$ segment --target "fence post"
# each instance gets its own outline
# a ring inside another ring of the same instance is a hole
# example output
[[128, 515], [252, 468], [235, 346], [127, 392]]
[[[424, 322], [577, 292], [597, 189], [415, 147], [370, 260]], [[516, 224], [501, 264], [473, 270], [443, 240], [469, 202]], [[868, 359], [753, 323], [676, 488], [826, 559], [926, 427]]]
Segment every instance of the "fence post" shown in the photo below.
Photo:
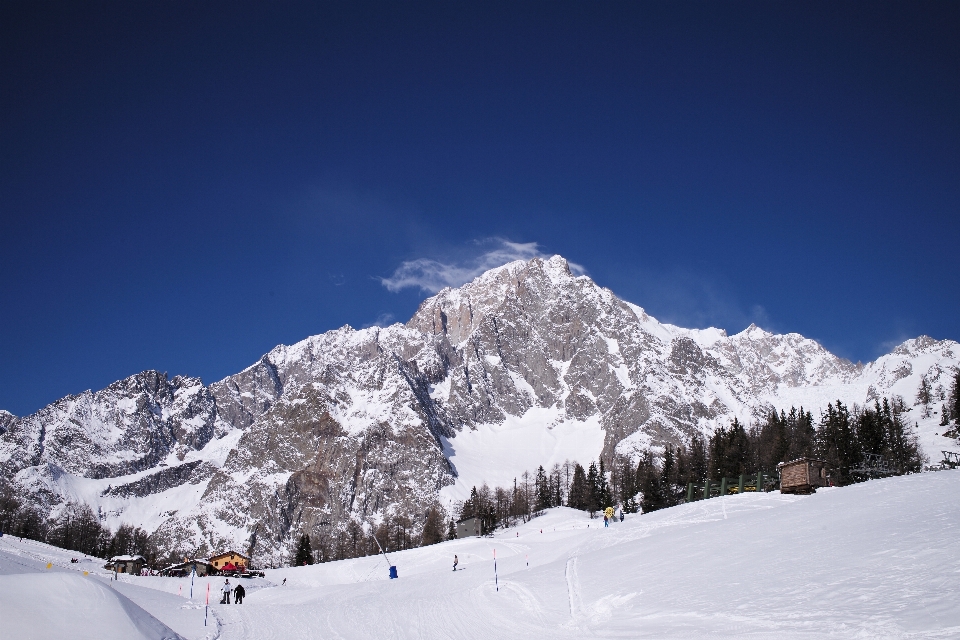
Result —
[[703, 496], [704, 499], [708, 499], [710, 496], [710, 483], [711, 485], [710, 478], [706, 479], [704, 483]]
[[740, 474], [739, 478], [738, 493], [738, 494], [742, 495], [744, 491], [744, 482], [745, 478], [744, 474]]
[[689, 503], [693, 501], [693, 497], [694, 485], [691, 481], [691, 483], [688, 483], [687, 498], [687, 502]]
[[725, 496], [727, 493], [727, 481], [728, 479], [726, 477], [722, 477], [721, 482], [720, 497]]
[[763, 477], [762, 471], [758, 471], [757, 474], [757, 491], [759, 492], [764, 490]]

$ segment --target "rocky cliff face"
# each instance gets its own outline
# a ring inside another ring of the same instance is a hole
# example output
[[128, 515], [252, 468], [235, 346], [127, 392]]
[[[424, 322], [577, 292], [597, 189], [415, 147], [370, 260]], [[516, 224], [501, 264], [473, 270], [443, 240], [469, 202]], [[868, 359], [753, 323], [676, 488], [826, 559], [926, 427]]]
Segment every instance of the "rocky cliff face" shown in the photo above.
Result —
[[936, 382], [957, 365], [957, 343], [920, 337], [865, 367], [849, 363], [798, 334], [774, 335], [753, 326], [732, 337], [717, 329], [689, 330], [661, 323], [584, 276], [574, 277], [562, 257], [506, 264], [457, 289], [447, 289], [425, 301], [406, 325], [356, 330], [346, 326], [289, 346], [278, 346], [246, 370], [205, 387], [198, 379], [143, 372], [98, 392], [67, 397], [26, 418], [0, 414], [0, 470], [24, 494], [52, 509], [69, 500], [89, 501], [114, 526], [135, 516], [166, 547], [198, 554], [227, 545], [251, 551], [262, 562], [279, 562], [299, 530], [331, 534], [350, 520], [373, 523], [396, 513], [421, 522], [426, 508], [465, 489], [476, 479], [495, 481], [497, 471], [514, 474], [569, 457], [583, 461], [686, 441], [694, 432], [707, 433], [737, 417], [745, 421], [794, 402], [814, 409], [837, 397], [853, 403], [896, 392], [911, 400], [921, 374]]

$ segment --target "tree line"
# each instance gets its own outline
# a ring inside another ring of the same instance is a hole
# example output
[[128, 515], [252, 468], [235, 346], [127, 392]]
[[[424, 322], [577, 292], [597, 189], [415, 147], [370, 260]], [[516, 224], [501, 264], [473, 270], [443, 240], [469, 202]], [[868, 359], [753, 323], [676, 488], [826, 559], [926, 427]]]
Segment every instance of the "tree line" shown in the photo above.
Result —
[[419, 523], [404, 515], [399, 514], [387, 517], [376, 527], [364, 526], [355, 520], [348, 521], [345, 525], [329, 530], [323, 525], [318, 526], [313, 533], [301, 532], [290, 551], [290, 566], [300, 566], [379, 554], [382, 550], [388, 553], [442, 542], [448, 538], [445, 526], [446, 513], [442, 507], [436, 505], [428, 509]]
[[952, 379], [952, 386], [948, 395], [942, 386], [934, 390], [926, 375], [922, 375], [917, 397], [917, 403], [923, 407], [925, 418], [930, 416], [931, 406], [937, 399], [946, 401], [941, 407], [941, 417], [940, 426], [954, 427], [947, 432], [953, 437], [960, 437], [960, 368], [954, 372]]
[[546, 509], [557, 506], [567, 506], [587, 511], [594, 515], [607, 506], [613, 506], [615, 489], [608, 479], [609, 474], [602, 459], [589, 464], [587, 470], [575, 460], [553, 465], [549, 472], [541, 465], [534, 475], [526, 471], [515, 479], [512, 486], [492, 488], [485, 483], [478, 487], [472, 487], [468, 498], [453, 505], [451, 515], [438, 504], [428, 509], [419, 524], [404, 515], [391, 515], [373, 529], [354, 520], [328, 532], [321, 526], [311, 533], [301, 531], [290, 550], [291, 565], [297, 566], [372, 555], [428, 545], [456, 538], [457, 522], [477, 517], [481, 534], [528, 521]]
[[617, 486], [611, 483], [604, 461], [600, 459], [589, 464], [587, 469], [577, 462], [568, 460], [561, 464], [554, 464], [549, 473], [540, 465], [535, 475], [525, 472], [513, 482], [513, 487], [501, 487], [491, 488], [485, 483], [478, 488], [473, 487], [467, 500], [454, 506], [460, 521], [470, 518], [479, 518], [482, 533], [491, 532], [500, 527], [507, 527], [529, 520], [548, 508], [565, 506], [589, 512], [592, 516], [610, 506], [616, 506]]
[[156, 563], [158, 553], [147, 532], [140, 528], [125, 524], [120, 526], [115, 533], [102, 522], [88, 505], [71, 503], [64, 506], [55, 518], [44, 518], [37, 508], [18, 499], [10, 486], [0, 486], [0, 533], [47, 543], [60, 548], [104, 559], [119, 555], [143, 555], [151, 566]]
[[[906, 413], [910, 410], [899, 396], [875, 400], [873, 407], [847, 406], [843, 402], [829, 403], [816, 423], [811, 412], [791, 407], [790, 411], [771, 411], [764, 421], [748, 429], [736, 417], [730, 427], [720, 427], [707, 441], [695, 434], [688, 446], [667, 446], [659, 462], [650, 451], [643, 454], [635, 474], [635, 486], [627, 486], [627, 493], [636, 489], [641, 495], [640, 506], [643, 513], [679, 504], [685, 499], [688, 483], [702, 485], [708, 478], [713, 481], [761, 472], [776, 477], [778, 464], [804, 457], [813, 457], [825, 460], [829, 466], [832, 482], [839, 487], [866, 479], [869, 475], [864, 466], [870, 455], [880, 456], [887, 464], [888, 472], [899, 475], [921, 471], [925, 461], [915, 431], [908, 423]], [[628, 469], [624, 468], [625, 486], [629, 484]]]

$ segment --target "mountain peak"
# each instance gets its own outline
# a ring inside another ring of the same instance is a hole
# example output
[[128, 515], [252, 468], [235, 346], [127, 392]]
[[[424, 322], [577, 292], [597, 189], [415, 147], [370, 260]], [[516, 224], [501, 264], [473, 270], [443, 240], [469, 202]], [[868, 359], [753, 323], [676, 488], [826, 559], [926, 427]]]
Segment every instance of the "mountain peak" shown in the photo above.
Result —
[[[661, 322], [602, 287], [559, 254], [506, 263], [424, 300], [407, 324], [356, 330], [346, 326], [275, 348], [249, 368], [205, 387], [199, 380], [146, 371], [102, 390], [70, 397], [22, 419], [0, 411], [0, 472], [35, 502], [49, 509], [84, 494], [93, 508], [107, 507], [112, 528], [148, 513], [157, 515], [141, 522], [167, 550], [254, 544], [258, 558], [278, 562], [300, 532], [324, 524], [341, 531], [349, 522], [378, 523], [394, 514], [419, 520], [426, 505], [465, 499], [472, 485], [505, 485], [523, 471], [570, 461], [610, 460], [616, 455], [634, 457], [687, 442], [695, 434], [707, 436], [738, 417], [743, 423], [795, 404], [813, 411], [831, 401], [862, 403], [870, 394], [914, 397], [922, 374], [937, 386], [947, 382], [936, 377], [957, 367], [958, 343], [919, 336], [867, 367], [853, 366], [801, 334], [772, 334], [754, 323], [733, 337], [716, 328], [686, 329]], [[177, 512], [167, 512], [165, 491], [184, 486], [185, 503]], [[931, 443], [938, 418], [920, 422]]]

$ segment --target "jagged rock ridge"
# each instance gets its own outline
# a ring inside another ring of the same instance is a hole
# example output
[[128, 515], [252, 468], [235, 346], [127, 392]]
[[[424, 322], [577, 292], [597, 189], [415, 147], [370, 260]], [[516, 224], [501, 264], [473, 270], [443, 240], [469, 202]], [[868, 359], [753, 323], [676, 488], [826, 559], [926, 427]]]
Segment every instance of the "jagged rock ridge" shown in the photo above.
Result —
[[166, 548], [200, 552], [226, 545], [250, 550], [263, 562], [279, 562], [298, 531], [332, 531], [349, 521], [374, 522], [393, 512], [407, 514], [416, 522], [427, 507], [494, 469], [498, 453], [517, 448], [508, 431], [544, 438], [548, 444], [521, 452], [532, 468], [562, 454], [585, 460], [686, 441], [694, 432], [707, 433], [736, 416], [746, 421], [792, 401], [812, 409], [838, 397], [854, 403], [894, 392], [907, 396], [922, 374], [940, 387], [957, 362], [957, 343], [920, 337], [866, 366], [852, 364], [798, 334], [775, 335], [753, 326], [731, 337], [719, 329], [689, 330], [662, 323], [583, 276], [575, 277], [562, 257], [503, 265], [458, 288], [447, 289], [424, 301], [406, 325], [358, 330], [345, 327], [272, 350], [248, 369], [205, 387], [198, 379], [147, 372], [122, 380], [101, 391], [64, 398], [28, 417], [0, 414], [0, 468], [22, 494], [52, 510], [69, 500], [89, 502], [114, 526], [135, 512]]

